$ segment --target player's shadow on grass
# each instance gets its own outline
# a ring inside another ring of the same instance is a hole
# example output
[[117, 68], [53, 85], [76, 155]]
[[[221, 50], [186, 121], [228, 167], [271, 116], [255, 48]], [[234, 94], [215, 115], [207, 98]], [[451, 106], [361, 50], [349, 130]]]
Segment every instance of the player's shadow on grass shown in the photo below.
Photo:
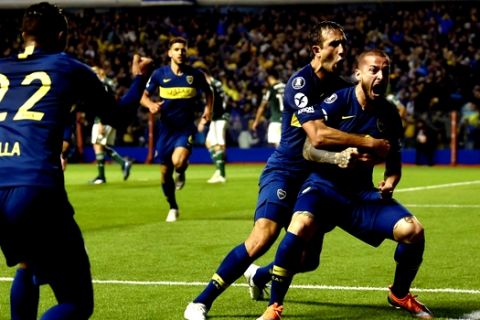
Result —
[[[285, 315], [288, 319], [309, 320], [348, 320], [367, 320], [412, 319], [412, 316], [406, 311], [402, 310], [398, 310], [388, 305], [386, 301], [384, 305], [378, 305], [354, 304], [346, 302], [337, 302], [339, 303], [298, 300], [288, 300], [287, 304], [311, 306], [308, 312], [299, 312], [295, 314], [287, 311]], [[435, 318], [452, 319], [459, 319], [464, 315], [472, 312], [472, 308], [460, 308], [457, 306], [452, 305], [433, 309]], [[261, 314], [252, 310], [251, 313], [223, 315], [210, 315], [208, 319], [254, 319]], [[315, 305], [320, 308], [315, 310]]]
[[[344, 303], [336, 303], [312, 301], [288, 300], [286, 303], [287, 307], [294, 304], [301, 305], [310, 305], [309, 312], [291, 313], [292, 311], [286, 313], [285, 317], [289, 319], [307, 320], [350, 319], [376, 319], [389, 320], [389, 313], [395, 313], [394, 309], [388, 306], [369, 305]], [[223, 315], [210, 315], [208, 319], [255, 319], [262, 314], [257, 312], [257, 313], [253, 312], [249, 314]], [[315, 306], [319, 306], [329, 308], [332, 310], [315, 310]], [[409, 314], [405, 312], [405, 318], [412, 318]], [[394, 315], [391, 319], [399, 319], [399, 317]]]

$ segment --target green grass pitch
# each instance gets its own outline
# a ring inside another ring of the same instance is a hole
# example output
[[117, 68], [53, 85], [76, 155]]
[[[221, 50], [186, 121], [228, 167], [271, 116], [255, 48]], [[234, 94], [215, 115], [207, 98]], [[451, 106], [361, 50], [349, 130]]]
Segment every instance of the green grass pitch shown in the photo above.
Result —
[[[111, 319], [161, 319], [170, 320], [183, 319], [183, 309], [202, 289], [226, 253], [245, 239], [251, 229], [257, 193], [257, 183], [263, 164], [243, 164], [227, 165], [228, 182], [223, 185], [210, 185], [205, 182], [213, 172], [213, 165], [191, 165], [187, 172], [187, 184], [177, 195], [180, 208], [180, 219], [175, 223], [165, 223], [168, 208], [161, 191], [159, 166], [135, 164], [129, 181], [123, 182], [118, 165], [110, 164], [106, 167], [108, 183], [104, 185], [88, 185], [88, 181], [96, 175], [96, 167], [92, 164], [70, 164], [66, 172], [66, 183], [70, 199], [76, 210], [76, 218], [83, 232], [91, 261], [94, 280], [96, 309], [92, 319], [104, 320]], [[406, 166], [395, 196], [415, 214], [425, 226], [427, 241], [423, 265], [414, 283], [413, 293], [419, 295], [420, 300], [429, 306], [439, 319], [480, 319], [480, 167], [424, 167]], [[386, 288], [392, 281], [394, 266], [393, 256], [394, 244], [388, 240], [378, 248], [373, 248], [336, 229], [326, 237], [320, 268], [312, 273], [298, 275], [286, 298], [284, 315], [285, 319], [307, 320], [326, 319], [411, 319], [410, 314], [389, 307], [386, 300]], [[257, 319], [268, 303], [251, 301], [242, 278], [226, 291], [216, 302], [209, 314], [212, 320]], [[8, 293], [14, 271], [1, 264], [0, 271], [0, 319], [9, 319]], [[49, 287], [42, 287], [40, 309], [44, 310], [55, 302]], [[271, 261], [275, 250], [271, 250], [257, 262], [263, 264]], [[381, 168], [375, 173], [377, 182], [381, 176]]]

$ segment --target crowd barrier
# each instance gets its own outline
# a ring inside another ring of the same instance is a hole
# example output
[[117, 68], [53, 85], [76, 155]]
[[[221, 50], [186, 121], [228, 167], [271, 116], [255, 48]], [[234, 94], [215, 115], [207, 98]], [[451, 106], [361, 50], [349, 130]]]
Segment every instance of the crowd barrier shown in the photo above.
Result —
[[[227, 148], [227, 163], [265, 163], [274, 150], [273, 148], [253, 148], [245, 149], [243, 148]], [[147, 147], [114, 147], [123, 156], [127, 156], [133, 159], [137, 163], [143, 163], [147, 160]], [[480, 165], [480, 150], [458, 150], [457, 157], [457, 164], [462, 165]], [[194, 147], [190, 159], [190, 163], [195, 164], [207, 164], [211, 163], [210, 155], [207, 149], [203, 147]], [[436, 150], [435, 159], [435, 164], [444, 165], [451, 164], [451, 153], [449, 149]], [[402, 162], [405, 164], [415, 164], [416, 160], [416, 149], [406, 149], [402, 151]], [[82, 162], [95, 162], [95, 156], [92, 148], [86, 147], [82, 156]], [[422, 160], [421, 164], [425, 164]], [[155, 159], [152, 161], [155, 163]]]

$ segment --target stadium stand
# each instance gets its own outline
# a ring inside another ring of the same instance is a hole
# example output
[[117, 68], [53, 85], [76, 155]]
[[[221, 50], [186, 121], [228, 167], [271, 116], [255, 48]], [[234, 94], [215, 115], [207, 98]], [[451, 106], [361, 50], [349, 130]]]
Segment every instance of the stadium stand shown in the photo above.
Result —
[[[387, 51], [393, 60], [390, 90], [390, 97], [400, 108], [404, 117], [406, 132], [405, 144], [407, 148], [415, 148], [415, 122], [423, 118], [436, 134], [437, 150], [448, 149], [450, 145], [451, 125], [450, 112], [459, 112], [458, 127], [466, 110], [475, 104], [478, 115], [480, 97], [473, 88], [480, 83], [480, 32], [479, 11], [475, 2], [456, 2], [394, 2], [323, 4], [299, 6], [263, 6], [257, 7], [235, 6], [189, 6], [68, 9], [70, 28], [68, 52], [90, 64], [101, 64], [118, 85], [119, 95], [128, 85], [128, 63], [131, 59], [128, 53], [134, 51], [153, 57], [159, 66], [164, 64], [167, 58], [164, 54], [169, 37], [184, 36], [189, 40], [189, 56], [192, 61], [202, 60], [222, 82], [230, 99], [232, 114], [227, 140], [229, 146], [236, 147], [238, 134], [248, 127], [248, 122], [253, 118], [264, 88], [267, 69], [276, 68], [283, 79], [287, 79], [291, 73], [309, 60], [305, 31], [313, 21], [325, 19], [334, 20], [345, 26], [349, 42], [348, 60], [344, 67], [344, 75], [350, 74], [355, 54], [368, 47], [378, 47]], [[0, 50], [4, 56], [14, 53], [20, 44], [15, 27], [19, 25], [21, 10], [0, 10], [0, 25], [2, 32]], [[140, 110], [138, 118], [128, 131], [119, 136], [119, 143], [128, 146], [145, 146], [148, 139], [147, 131], [148, 116]], [[472, 143], [470, 135], [459, 135], [458, 145], [459, 149], [477, 147], [479, 143]], [[257, 146], [266, 147], [266, 141], [261, 133]]]

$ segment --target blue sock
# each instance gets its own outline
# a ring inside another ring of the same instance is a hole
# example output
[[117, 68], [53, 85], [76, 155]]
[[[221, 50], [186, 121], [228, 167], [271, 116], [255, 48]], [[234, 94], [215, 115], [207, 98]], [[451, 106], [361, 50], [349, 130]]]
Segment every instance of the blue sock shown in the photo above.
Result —
[[222, 262], [207, 286], [193, 302], [199, 302], [205, 304], [209, 309], [214, 301], [228, 286], [239, 278], [253, 261], [253, 259], [249, 256], [243, 243], [242, 243], [229, 252]]
[[285, 236], [279, 245], [276, 253], [274, 265], [272, 271], [272, 282], [270, 302], [269, 305], [276, 303], [283, 305], [284, 298], [288, 290], [296, 270], [298, 270], [302, 253], [305, 247], [305, 243], [304, 240], [292, 233], [287, 232]]
[[259, 287], [262, 288], [266, 286], [268, 282], [270, 282], [272, 278], [272, 276], [271, 272], [273, 268], [274, 264], [274, 262], [272, 262], [266, 266], [258, 268], [253, 278], [253, 282]]
[[420, 267], [423, 257], [425, 242], [423, 238], [422, 240], [412, 244], [407, 244], [399, 243], [396, 249], [394, 258], [397, 263], [393, 284], [391, 288], [392, 292], [399, 298], [403, 298], [409, 293], [411, 285]]
[[33, 281], [33, 274], [27, 269], [18, 268], [11, 287], [10, 301], [11, 309], [11, 320], [30, 319], [36, 319], [37, 315], [39, 296], [39, 287]]
[[169, 203], [171, 209], [178, 209], [178, 205], [176, 201], [175, 192], [175, 184], [173, 179], [174, 178], [169, 175], [167, 175], [164, 182], [161, 186], [164, 194], [168, 203]]

